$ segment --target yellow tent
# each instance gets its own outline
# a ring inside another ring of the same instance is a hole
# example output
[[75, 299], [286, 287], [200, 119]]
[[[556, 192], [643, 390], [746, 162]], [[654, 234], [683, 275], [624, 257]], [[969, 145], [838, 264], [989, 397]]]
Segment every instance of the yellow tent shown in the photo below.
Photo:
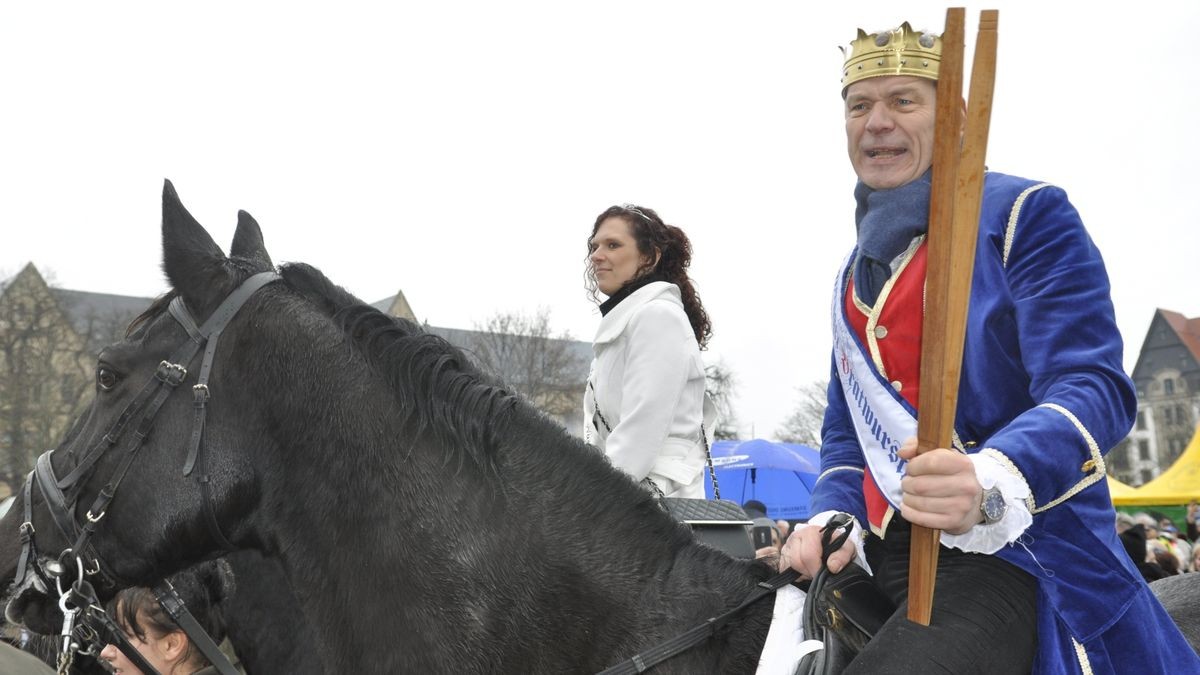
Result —
[[1113, 489], [1113, 481], [1109, 479], [1114, 504], [1120, 506], [1184, 505], [1194, 500], [1200, 501], [1200, 428], [1198, 428], [1189, 445], [1175, 463], [1156, 478], [1137, 488], [1132, 489], [1126, 493]]
[[1136, 493], [1137, 489], [1114, 478], [1108, 474], [1107, 481], [1110, 493], [1116, 503], [1120, 497], [1132, 496]]

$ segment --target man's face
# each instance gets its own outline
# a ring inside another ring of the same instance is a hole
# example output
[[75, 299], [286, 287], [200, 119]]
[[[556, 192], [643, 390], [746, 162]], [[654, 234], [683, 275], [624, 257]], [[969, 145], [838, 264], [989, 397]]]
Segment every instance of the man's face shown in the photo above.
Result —
[[848, 153], [856, 174], [868, 186], [875, 189], [889, 189], [902, 186], [918, 178], [928, 170], [933, 161], [936, 83], [929, 79], [910, 76], [885, 76], [865, 79], [851, 84], [846, 92], [845, 107]]

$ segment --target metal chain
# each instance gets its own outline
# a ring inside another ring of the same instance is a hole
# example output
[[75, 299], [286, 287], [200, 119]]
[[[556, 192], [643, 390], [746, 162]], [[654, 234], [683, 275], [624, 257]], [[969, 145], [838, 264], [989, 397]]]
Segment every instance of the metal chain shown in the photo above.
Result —
[[709, 443], [702, 422], [701, 427], [701, 438], [704, 445], [708, 469], [713, 488], [714, 496], [715, 501], [720, 499], [719, 487], [711, 454]]

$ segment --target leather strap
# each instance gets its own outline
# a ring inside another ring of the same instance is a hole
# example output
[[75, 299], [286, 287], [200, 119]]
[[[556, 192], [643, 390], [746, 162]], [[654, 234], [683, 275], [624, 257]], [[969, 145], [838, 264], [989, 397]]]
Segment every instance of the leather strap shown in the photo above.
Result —
[[240, 675], [232, 664], [216, 643], [194, 617], [169, 581], [165, 580], [153, 589], [153, 591], [159, 603], [205, 656], [220, 675]]
[[31, 471], [27, 476], [22, 492], [23, 505], [23, 520], [19, 530], [22, 547], [19, 556], [14, 580], [17, 584], [24, 580], [30, 558], [34, 555], [34, 528], [32, 522], [31, 494], [34, 472]]
[[115, 645], [122, 653], [128, 659], [145, 675], [161, 675], [132, 644], [119, 627], [103, 610], [98, 604], [91, 604], [85, 610], [85, 622], [93, 622], [99, 624], [103, 632], [97, 631], [96, 639], [100, 644], [95, 648], [102, 649], [104, 645], [110, 643]]
[[702, 624], [682, 634], [603, 671], [598, 675], [632, 675], [644, 672], [650, 668], [710, 638], [731, 619], [745, 608], [797, 579], [799, 574], [796, 570], [790, 569], [758, 584], [753, 591], [739, 605], [720, 615], [710, 618]]

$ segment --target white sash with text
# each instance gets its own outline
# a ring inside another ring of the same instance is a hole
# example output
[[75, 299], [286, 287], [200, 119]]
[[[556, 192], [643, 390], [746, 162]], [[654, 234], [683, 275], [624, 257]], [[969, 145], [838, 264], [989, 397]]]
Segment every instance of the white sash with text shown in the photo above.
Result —
[[854, 258], [853, 252], [843, 265], [835, 287], [832, 311], [835, 356], [839, 378], [850, 415], [853, 421], [857, 437], [872, 474], [884, 497], [898, 512], [902, 495], [900, 481], [904, 474], [906, 461], [899, 457], [898, 451], [903, 440], [917, 434], [916, 412], [876, 370], [864, 347], [848, 325], [845, 314], [845, 286], [849, 266]]

